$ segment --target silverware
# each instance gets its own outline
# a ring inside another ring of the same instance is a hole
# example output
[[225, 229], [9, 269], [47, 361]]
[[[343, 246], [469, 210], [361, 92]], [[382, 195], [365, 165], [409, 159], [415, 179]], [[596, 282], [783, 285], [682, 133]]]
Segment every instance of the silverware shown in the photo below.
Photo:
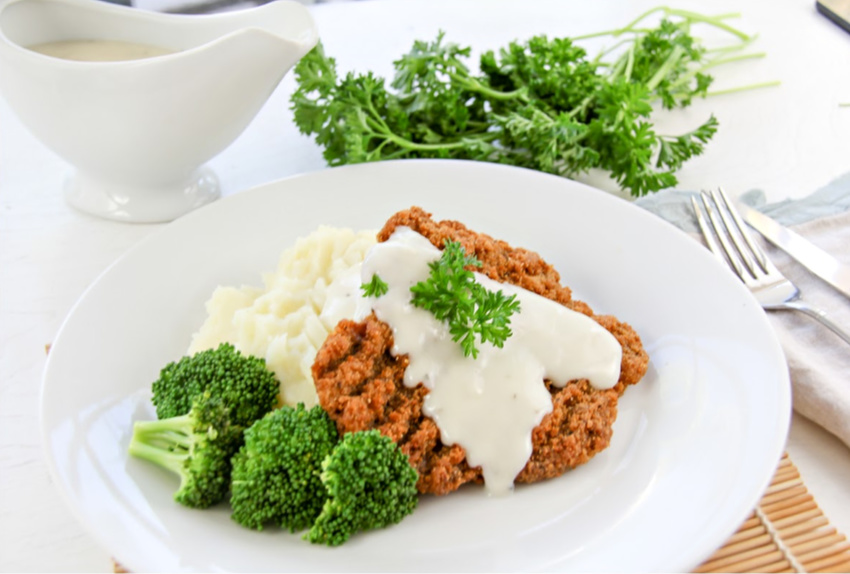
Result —
[[719, 190], [708, 192], [704, 191], [700, 193], [701, 207], [695, 198], [691, 198], [697, 222], [710, 249], [721, 260], [728, 264], [753, 294], [765, 310], [794, 310], [804, 313], [817, 320], [850, 345], [850, 333], [830, 320], [824, 312], [809, 305], [801, 299], [799, 289], [776, 268], [746, 231], [744, 223], [724, 192]]
[[771, 243], [785, 252], [817, 276], [844, 295], [850, 299], [850, 268], [791, 230], [784, 227], [772, 219], [758, 211], [745, 205], [738, 205], [739, 210], [745, 222], [752, 227]]

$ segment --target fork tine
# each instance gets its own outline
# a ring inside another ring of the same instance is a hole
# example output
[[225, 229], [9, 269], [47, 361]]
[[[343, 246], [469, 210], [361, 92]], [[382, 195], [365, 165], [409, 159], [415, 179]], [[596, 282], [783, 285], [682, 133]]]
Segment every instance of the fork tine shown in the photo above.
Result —
[[727, 263], [726, 259], [720, 246], [717, 242], [716, 237], [709, 225], [704, 214], [704, 209], [700, 207], [694, 196], [691, 196], [691, 201], [698, 226], [710, 250], [715, 256], [724, 263]]
[[765, 273], [769, 272], [767, 256], [757, 243], [752, 239], [752, 235], [746, 231], [746, 227], [737, 210], [732, 205], [725, 191], [721, 186], [718, 190], [720, 196], [742, 237], [746, 243], [758, 264]]
[[750, 275], [753, 279], [757, 279], [761, 270], [756, 268], [757, 265], [762, 266], [755, 259], [752, 250], [753, 246], [743, 225], [739, 218], [735, 219], [735, 211], [723, 193], [719, 188], [718, 191], [711, 190], [709, 194], [717, 210], [718, 215], [726, 231], [726, 233], [740, 260], [745, 266]]
[[711, 230], [708, 233], [703, 226], [703, 234], [709, 246], [721, 260], [730, 265], [738, 276], [744, 281], [749, 274], [749, 270], [745, 270], [742, 266], [736, 251], [732, 244], [729, 242], [727, 230], [717, 214], [719, 207], [713, 207], [714, 200], [710, 194], [705, 191], [700, 191], [700, 197], [710, 225], [706, 226]]
[[[731, 216], [738, 234], [744, 241], [748, 249], [746, 251], [748, 255], [752, 257], [761, 269], [762, 273], [769, 273], [769, 265], [766, 254], [753, 239], [751, 234], [749, 233], [736, 208], [734, 208], [726, 193], [722, 188], [718, 188], [715, 198], [719, 195], [725, 207], [725, 211]], [[752, 266], [748, 257], [747, 263], [755, 277], [757, 272], [754, 266]], [[745, 252], [743, 247], [736, 239], [736, 245], [741, 253]]]

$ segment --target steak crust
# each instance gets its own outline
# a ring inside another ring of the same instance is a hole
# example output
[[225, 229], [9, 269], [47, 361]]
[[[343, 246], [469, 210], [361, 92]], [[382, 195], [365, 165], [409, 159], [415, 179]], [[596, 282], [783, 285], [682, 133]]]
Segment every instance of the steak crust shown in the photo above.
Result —
[[[495, 280], [520, 286], [593, 318], [618, 340], [623, 349], [619, 381], [612, 389], [595, 390], [586, 379], [571, 381], [561, 388], [544, 381], [552, 397], [553, 409], [532, 432], [533, 453], [529, 461], [516, 478], [516, 482], [533, 482], [558, 476], [591, 458], [609, 445], [619, 397], [629, 385], [637, 383], [647, 371], [648, 357], [636, 332], [628, 325], [611, 316], [595, 315], [588, 305], [572, 298], [571, 289], [561, 285], [559, 273], [537, 254], [471, 230], [456, 221], [435, 221], [422, 209], [415, 207], [392, 215], [378, 234], [378, 241], [386, 241], [398, 226], [408, 226], [441, 249], [447, 239], [460, 242], [468, 254], [474, 254], [483, 264], [478, 271]], [[340, 433], [376, 429], [396, 442], [419, 474], [417, 488], [421, 493], [448, 494], [466, 482], [483, 482], [481, 467], [469, 467], [462, 446], [442, 444], [437, 424], [421, 411], [427, 390], [421, 383], [410, 389], [402, 381], [409, 357], [392, 355], [393, 337], [391, 328], [372, 314], [361, 322], [342, 320], [328, 337], [319, 351], [312, 369], [320, 404], [336, 424]]]

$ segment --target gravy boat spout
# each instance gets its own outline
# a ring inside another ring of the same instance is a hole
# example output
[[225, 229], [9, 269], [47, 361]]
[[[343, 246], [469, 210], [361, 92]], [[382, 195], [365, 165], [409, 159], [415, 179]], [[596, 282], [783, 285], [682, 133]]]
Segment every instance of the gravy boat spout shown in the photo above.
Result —
[[75, 207], [92, 214], [122, 221], [150, 222], [171, 220], [219, 196], [218, 179], [204, 163], [227, 147], [248, 126], [286, 74], [318, 41], [317, 29], [308, 11], [296, 2], [281, 0], [238, 12], [198, 16], [153, 13], [93, 0], [12, 0], [0, 6], [0, 90], [20, 119], [38, 139], [77, 169], [64, 190], [66, 199]]

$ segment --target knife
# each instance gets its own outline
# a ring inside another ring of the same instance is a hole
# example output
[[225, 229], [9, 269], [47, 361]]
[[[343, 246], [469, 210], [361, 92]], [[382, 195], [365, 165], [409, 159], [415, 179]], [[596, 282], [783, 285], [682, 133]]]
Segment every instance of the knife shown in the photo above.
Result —
[[785, 252], [813, 273], [850, 299], [850, 266], [845, 265], [804, 238], [758, 211], [743, 204], [738, 204], [743, 219], [771, 243]]

